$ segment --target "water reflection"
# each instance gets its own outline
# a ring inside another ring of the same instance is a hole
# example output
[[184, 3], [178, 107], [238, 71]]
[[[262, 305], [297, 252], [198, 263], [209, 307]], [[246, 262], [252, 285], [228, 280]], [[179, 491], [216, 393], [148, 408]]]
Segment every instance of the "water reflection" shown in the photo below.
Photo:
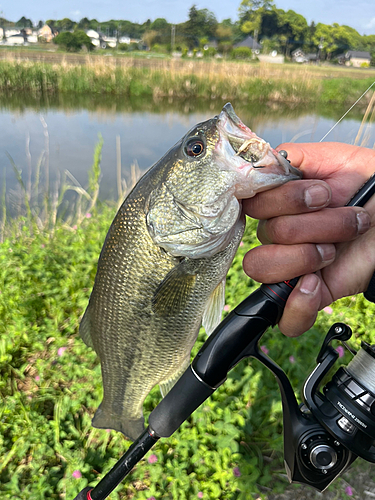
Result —
[[[93, 95], [80, 96], [68, 94], [37, 97], [19, 94], [10, 96], [0, 95], [1, 130], [0, 139], [0, 183], [4, 182], [4, 168], [8, 203], [18, 186], [6, 152], [10, 154], [16, 164], [27, 177], [31, 171], [31, 178], [35, 178], [36, 167], [43, 152], [48, 165], [50, 186], [54, 185], [61, 173], [68, 169], [83, 186], [87, 185], [87, 173], [92, 163], [94, 149], [100, 133], [103, 137], [101, 199], [115, 199], [117, 195], [116, 170], [116, 136], [120, 136], [122, 177], [129, 177], [131, 164], [136, 161], [143, 172], [156, 161], [195, 124], [219, 113], [225, 101], [217, 100], [208, 102], [197, 99], [182, 100], [159, 100]], [[290, 141], [303, 142], [319, 141], [331, 127], [344, 113], [346, 109], [284, 105], [276, 103], [271, 104], [232, 102], [237, 113], [246, 124], [274, 146], [282, 142]], [[340, 123], [326, 140], [354, 143], [363, 115], [363, 109], [356, 108], [349, 114], [349, 118]], [[367, 131], [366, 145], [372, 147], [375, 140], [374, 131], [371, 126]], [[13, 201], [17, 205], [17, 197], [13, 197]], [[43, 127], [43, 119], [47, 126]]]

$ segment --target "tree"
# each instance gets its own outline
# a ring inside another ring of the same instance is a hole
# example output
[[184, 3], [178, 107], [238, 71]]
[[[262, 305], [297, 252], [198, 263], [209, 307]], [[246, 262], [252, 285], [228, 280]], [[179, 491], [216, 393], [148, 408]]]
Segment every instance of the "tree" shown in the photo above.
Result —
[[86, 17], [80, 20], [78, 24], [78, 28], [83, 29], [81, 30], [86, 30], [90, 29], [90, 22], [88, 18]]
[[285, 51], [288, 56], [289, 51], [294, 49], [299, 46], [303, 45], [305, 37], [307, 33], [308, 29], [308, 25], [306, 19], [301, 15], [292, 10], [289, 10], [286, 12], [280, 9], [278, 10], [279, 20], [279, 31], [283, 37], [285, 41]]
[[199, 38], [206, 37], [209, 39], [215, 37], [216, 31], [218, 24], [215, 14], [207, 9], [197, 9], [195, 4], [189, 10], [189, 19], [184, 25], [182, 29], [186, 38], [186, 42], [190, 48], [197, 47], [199, 44]]
[[346, 26], [341, 26], [336, 23], [332, 25], [327, 25], [320, 23], [318, 23], [314, 34], [312, 40], [315, 46], [326, 55], [327, 59], [330, 60], [333, 56], [351, 49], [360, 49], [363, 45], [363, 41], [361, 35], [353, 28]]
[[62, 47], [69, 52], [76, 52], [85, 47], [90, 51], [93, 47], [90, 39], [83, 30], [78, 30], [73, 33], [69, 32], [70, 31], [63, 32], [56, 36], [53, 40], [54, 43]]
[[167, 22], [166, 19], [162, 18], [157, 18], [151, 23], [150, 28], [151, 30], [160, 31], [169, 30], [170, 28], [170, 23]]
[[32, 28], [33, 26], [33, 24], [31, 20], [24, 17], [24, 16], [22, 17], [21, 17], [19, 21], [16, 22], [15, 26], [21, 28]]
[[149, 30], [143, 34], [143, 40], [148, 47], [151, 48], [156, 42], [157, 44], [157, 39], [158, 35], [157, 31], [153, 30]]
[[56, 26], [62, 31], [68, 31], [73, 30], [76, 25], [77, 24], [68, 18], [65, 18], [61, 20], [56, 22]]
[[255, 32], [259, 33], [261, 27], [262, 19], [263, 15], [269, 10], [275, 7], [273, 0], [242, 0], [239, 11], [241, 31], [245, 33], [251, 33]]

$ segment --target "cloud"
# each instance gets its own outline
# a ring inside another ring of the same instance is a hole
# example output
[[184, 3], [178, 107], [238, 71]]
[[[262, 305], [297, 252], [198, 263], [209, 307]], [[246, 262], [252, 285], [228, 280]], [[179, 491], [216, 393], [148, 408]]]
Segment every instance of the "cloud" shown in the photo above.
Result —
[[74, 11], [71, 11], [70, 14], [72, 17], [77, 17], [77, 19], [80, 15], [81, 17], [81, 12], [78, 10]]
[[365, 26], [365, 28], [375, 28], [375, 17], [373, 17]]

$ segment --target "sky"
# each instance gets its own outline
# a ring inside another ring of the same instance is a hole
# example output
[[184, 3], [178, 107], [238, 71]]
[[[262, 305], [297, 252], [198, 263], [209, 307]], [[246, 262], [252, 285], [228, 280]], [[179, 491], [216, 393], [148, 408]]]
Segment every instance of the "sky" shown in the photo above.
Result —
[[[77, 22], [84, 17], [105, 21], [111, 19], [123, 19], [141, 23], [145, 22], [148, 18], [153, 20], [159, 17], [164, 18], [171, 23], [180, 23], [187, 20], [189, 7], [194, 4], [200, 9], [207, 8], [215, 14], [219, 22], [227, 18], [238, 19], [238, 10], [241, 0], [199, 0], [188, 2], [184, 0], [61, 0], [32, 0], [19, 0], [11, 2], [0, 0], [0, 16], [12, 21], [16, 21], [24, 16], [36, 22], [40, 20], [69, 18]], [[353, 27], [361, 34], [375, 34], [375, 0], [275, 0], [276, 7], [285, 10], [293, 10], [306, 18], [309, 24], [313, 21], [328, 24], [336, 23]]]

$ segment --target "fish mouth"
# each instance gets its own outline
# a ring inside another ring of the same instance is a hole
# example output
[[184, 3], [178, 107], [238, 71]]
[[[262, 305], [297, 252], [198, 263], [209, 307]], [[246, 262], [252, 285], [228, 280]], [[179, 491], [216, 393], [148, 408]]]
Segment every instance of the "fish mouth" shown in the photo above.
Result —
[[227, 103], [223, 108], [218, 118], [218, 126], [220, 131], [220, 135], [226, 143], [226, 153], [230, 154], [229, 147], [232, 151], [230, 152], [239, 159], [241, 164], [237, 163], [236, 168], [244, 171], [249, 174], [252, 169], [266, 169], [268, 174], [272, 173], [288, 177], [285, 181], [302, 177], [302, 172], [290, 165], [289, 161], [272, 148], [269, 143], [259, 137], [244, 124], [236, 114], [231, 104]]

